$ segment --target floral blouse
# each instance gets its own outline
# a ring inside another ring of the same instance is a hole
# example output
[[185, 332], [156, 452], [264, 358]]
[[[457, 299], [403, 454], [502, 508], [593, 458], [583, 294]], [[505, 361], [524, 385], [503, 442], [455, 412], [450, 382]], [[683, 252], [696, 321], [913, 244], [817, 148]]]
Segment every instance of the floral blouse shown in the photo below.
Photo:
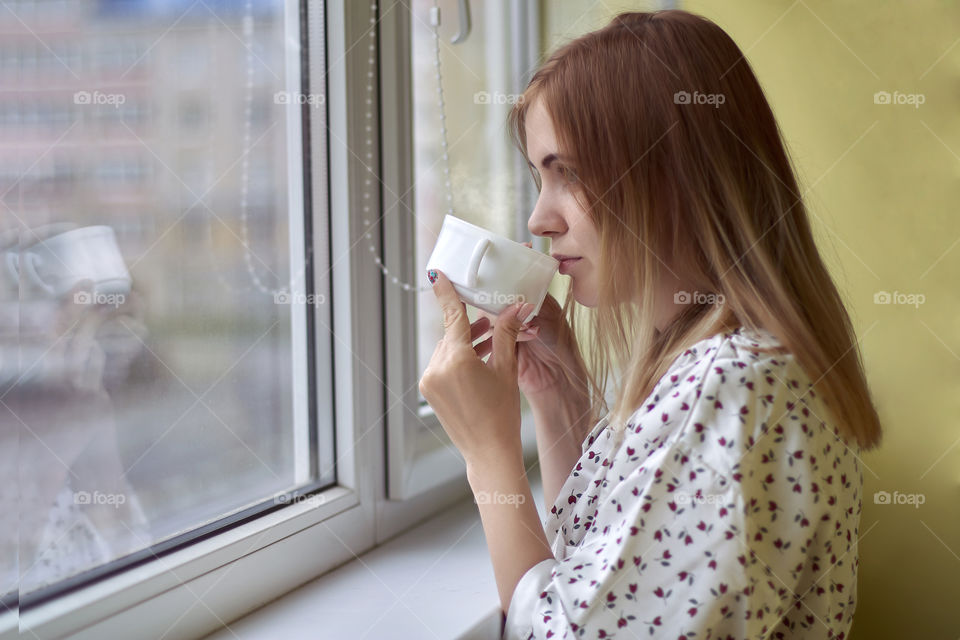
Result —
[[770, 333], [738, 329], [697, 342], [674, 362], [618, 439], [604, 416], [584, 441], [582, 456], [563, 485], [544, 525], [555, 556], [530, 568], [517, 584], [504, 622], [503, 639], [554, 638], [668, 638], [672, 639], [785, 638], [845, 638], [849, 633], [856, 602], [857, 546], [862, 484], [858, 446], [843, 441], [812, 385], [791, 354], [755, 354], [746, 347], [780, 345]]

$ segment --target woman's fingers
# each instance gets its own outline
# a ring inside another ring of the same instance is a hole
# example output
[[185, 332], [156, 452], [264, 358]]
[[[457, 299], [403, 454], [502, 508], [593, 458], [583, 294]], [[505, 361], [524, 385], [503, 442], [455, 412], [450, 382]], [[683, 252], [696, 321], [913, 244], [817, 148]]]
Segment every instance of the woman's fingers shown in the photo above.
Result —
[[540, 326], [535, 326], [520, 332], [519, 331], [517, 341], [520, 342], [524, 342], [533, 340], [537, 338], [539, 334]]
[[[492, 336], [474, 346], [474, 350], [478, 357], [482, 359], [492, 351], [493, 338]], [[539, 331], [539, 327], [534, 327], [528, 330], [518, 333], [517, 342], [525, 342], [534, 340], [538, 338]]]
[[487, 332], [490, 327], [490, 319], [484, 315], [471, 324], [470, 341], [472, 342]]
[[[492, 336], [473, 346], [474, 350], [478, 357], [482, 359], [484, 357], [492, 351], [493, 338]], [[538, 338], [539, 331], [539, 327], [532, 327], [532, 328], [518, 333], [517, 342], [525, 342], [534, 340]]]
[[474, 350], [478, 358], [483, 358], [492, 352], [493, 340], [492, 336], [474, 346]]
[[487, 312], [482, 309], [477, 309], [477, 313], [480, 318], [485, 318], [491, 321], [491, 323], [496, 320], [496, 314], [491, 314]]
[[[493, 328], [496, 316], [482, 310], [478, 310], [479, 318], [471, 326], [471, 342], [475, 340], [489, 330]], [[526, 330], [522, 328], [518, 335], [518, 342], [523, 342], [531, 340], [537, 337], [540, 329], [537, 318], [533, 318], [526, 326]]]

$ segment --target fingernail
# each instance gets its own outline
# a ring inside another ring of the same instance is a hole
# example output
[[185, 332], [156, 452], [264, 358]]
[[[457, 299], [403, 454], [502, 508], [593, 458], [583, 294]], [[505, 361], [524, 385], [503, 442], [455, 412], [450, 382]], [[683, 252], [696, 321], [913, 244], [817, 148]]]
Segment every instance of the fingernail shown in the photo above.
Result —
[[428, 271], [428, 278], [432, 285], [437, 279], [438, 277], [437, 271], [433, 269], [432, 269]]
[[520, 306], [517, 311], [517, 317], [521, 320], [525, 320], [526, 318], [533, 309], [534, 305], [531, 303], [525, 303]]

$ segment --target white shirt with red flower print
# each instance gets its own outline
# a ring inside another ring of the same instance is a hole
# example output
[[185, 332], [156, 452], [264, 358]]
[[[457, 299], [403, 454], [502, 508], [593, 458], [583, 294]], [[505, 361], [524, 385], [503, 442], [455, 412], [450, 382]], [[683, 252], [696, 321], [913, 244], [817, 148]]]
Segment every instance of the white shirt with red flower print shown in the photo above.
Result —
[[555, 556], [529, 568], [517, 585], [504, 623], [503, 638], [511, 640], [558, 638], [663, 638], [692, 640], [740, 638], [846, 638], [852, 622], [856, 599], [857, 547], [862, 485], [858, 446], [841, 438], [818, 394], [791, 354], [756, 354], [747, 347], [780, 345], [772, 334], [742, 328], [697, 342], [673, 363], [641, 408], [629, 420], [618, 444], [606, 417], [595, 426], [582, 445], [583, 454], [562, 487], [544, 525]]

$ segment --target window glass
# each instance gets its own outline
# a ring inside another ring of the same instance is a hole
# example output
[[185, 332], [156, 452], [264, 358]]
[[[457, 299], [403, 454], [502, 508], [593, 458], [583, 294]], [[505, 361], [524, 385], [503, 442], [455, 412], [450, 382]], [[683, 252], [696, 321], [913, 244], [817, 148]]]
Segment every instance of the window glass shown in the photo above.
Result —
[[[424, 371], [443, 332], [442, 317], [424, 270], [446, 214], [451, 214], [505, 236], [518, 239], [518, 219], [525, 223], [528, 213], [519, 209], [518, 152], [509, 141], [505, 118], [517, 95], [511, 92], [516, 74], [513, 62], [521, 53], [513, 50], [510, 27], [511, 1], [497, 0], [470, 3], [470, 29], [460, 43], [451, 42], [461, 31], [458, 1], [413, 0], [411, 21], [414, 111], [415, 206], [418, 286], [423, 289], [418, 295], [418, 372]], [[439, 7], [440, 23], [436, 40], [430, 13], [435, 4]], [[477, 318], [476, 310], [467, 306], [471, 321]]]
[[[0, 518], [0, 592], [30, 592], [185, 533], [300, 486], [333, 480], [332, 469], [318, 477], [317, 450], [333, 451], [332, 423], [309, 428], [307, 314], [328, 312], [324, 293], [306, 293], [304, 207], [296, 195], [301, 179], [300, 118], [299, 69], [288, 69], [287, 48], [298, 6], [277, 0], [187, 2], [105, 1], [15, 2], [2, 15], [0, 118], [0, 332], [0, 468], [4, 505], [19, 492], [19, 519]], [[313, 223], [314, 234], [326, 234], [327, 223]]]

